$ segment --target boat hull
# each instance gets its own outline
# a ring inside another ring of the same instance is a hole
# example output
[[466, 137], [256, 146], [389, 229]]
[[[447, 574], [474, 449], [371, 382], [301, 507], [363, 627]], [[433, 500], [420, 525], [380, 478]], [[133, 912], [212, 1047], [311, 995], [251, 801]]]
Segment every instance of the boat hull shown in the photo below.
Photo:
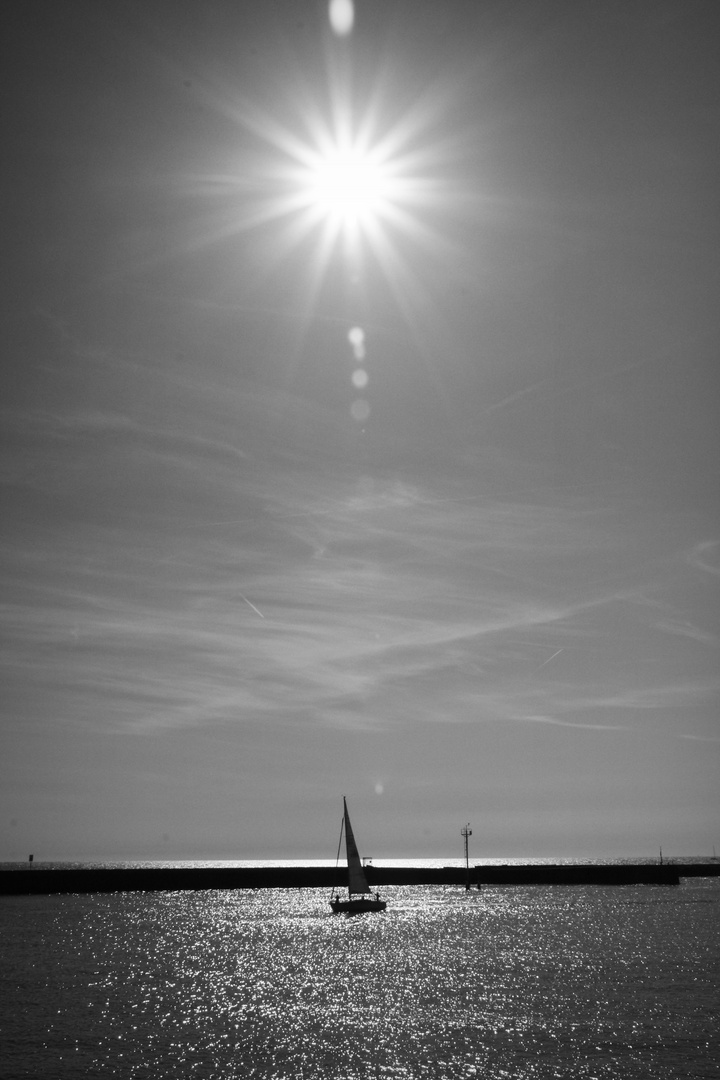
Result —
[[345, 900], [338, 898], [331, 899], [330, 904], [334, 914], [345, 914], [349, 915], [384, 911], [386, 908], [386, 902], [377, 898], [363, 896], [361, 897], [356, 897]]

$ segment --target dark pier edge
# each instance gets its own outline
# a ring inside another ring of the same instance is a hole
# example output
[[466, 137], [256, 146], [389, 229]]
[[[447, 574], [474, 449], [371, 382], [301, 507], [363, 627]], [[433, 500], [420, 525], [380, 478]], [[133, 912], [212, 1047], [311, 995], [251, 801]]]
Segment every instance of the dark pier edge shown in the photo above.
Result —
[[[174, 891], [260, 889], [330, 888], [346, 883], [346, 872], [330, 866], [192, 868], [173, 867], [151, 868], [45, 869], [35, 863], [32, 869], [0, 871], [0, 895], [127, 892], [132, 891]], [[476, 887], [534, 885], [677, 885], [683, 876], [719, 876], [720, 862], [702, 863], [628, 864], [484, 865], [470, 868], [470, 884]], [[460, 867], [395, 867], [368, 866], [366, 870], [371, 888], [387, 885], [443, 885], [466, 886], [467, 872]]]

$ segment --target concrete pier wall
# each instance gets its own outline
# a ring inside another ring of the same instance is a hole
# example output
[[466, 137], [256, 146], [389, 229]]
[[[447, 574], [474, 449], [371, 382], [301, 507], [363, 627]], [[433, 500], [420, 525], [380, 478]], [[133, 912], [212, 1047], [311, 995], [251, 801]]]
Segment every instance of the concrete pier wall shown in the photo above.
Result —
[[[35, 862], [32, 869], [0, 871], [0, 895], [18, 895], [68, 893], [102, 893], [124, 891], [185, 891], [219, 889], [320, 888], [345, 887], [347, 871], [327, 866], [197, 868], [193, 867], [78, 869], [44, 869]], [[720, 871], [719, 864], [667, 864], [570, 864], [486, 865], [470, 867], [470, 883], [474, 886], [565, 885], [633, 885], [637, 884], [678, 885], [681, 876], [716, 876]], [[464, 886], [467, 880], [465, 869], [460, 867], [367, 866], [366, 871], [371, 888], [389, 885], [443, 885]]]
[[680, 872], [677, 866], [665, 864], [619, 864], [615, 865], [575, 864], [558, 864], [554, 865], [498, 866], [482, 866], [476, 868], [476, 882], [479, 887], [494, 885], [632, 885], [642, 884], [679, 885]]

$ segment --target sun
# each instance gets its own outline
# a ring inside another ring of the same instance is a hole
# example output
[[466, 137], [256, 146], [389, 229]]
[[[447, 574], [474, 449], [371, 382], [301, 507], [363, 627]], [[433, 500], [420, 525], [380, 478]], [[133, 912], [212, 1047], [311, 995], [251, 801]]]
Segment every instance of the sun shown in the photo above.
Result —
[[198, 243], [223, 241], [244, 233], [261, 232], [266, 266], [287, 264], [298, 255], [303, 261], [303, 274], [298, 280], [307, 310], [311, 311], [326, 282], [342, 274], [353, 288], [379, 274], [409, 320], [426, 301], [418, 292], [418, 266], [458, 262], [443, 234], [445, 216], [464, 204], [447, 180], [448, 153], [454, 140], [445, 138], [443, 126], [448, 108], [445, 96], [422, 98], [404, 111], [392, 110], [379, 85], [360, 102], [352, 100], [347, 87], [330, 79], [327, 91], [318, 97], [301, 80], [288, 86], [293, 100], [276, 101], [273, 113], [250, 101], [233, 99], [225, 106], [241, 136], [242, 152], [230, 158], [227, 170], [195, 179], [196, 190], [215, 199], [212, 223]]
[[401, 238], [422, 242], [426, 235], [422, 223], [422, 211], [430, 205], [436, 193], [431, 182], [419, 171], [428, 161], [407, 146], [413, 130], [406, 131], [401, 123], [383, 133], [375, 115], [353, 124], [351, 115], [343, 115], [326, 125], [317, 115], [310, 118], [308, 140], [293, 139], [280, 147], [290, 159], [283, 173], [284, 197], [276, 203], [277, 214], [287, 220], [293, 237], [316, 235], [319, 239], [317, 250], [322, 273], [328, 269], [331, 253], [339, 246], [351, 259], [371, 252], [387, 275], [392, 276], [397, 267], [398, 251], [396, 244]]
[[334, 145], [322, 153], [313, 156], [307, 165], [301, 180], [301, 188], [309, 211], [320, 220], [325, 219], [335, 231], [367, 228], [388, 212], [392, 199], [392, 179], [373, 153], [352, 145]]

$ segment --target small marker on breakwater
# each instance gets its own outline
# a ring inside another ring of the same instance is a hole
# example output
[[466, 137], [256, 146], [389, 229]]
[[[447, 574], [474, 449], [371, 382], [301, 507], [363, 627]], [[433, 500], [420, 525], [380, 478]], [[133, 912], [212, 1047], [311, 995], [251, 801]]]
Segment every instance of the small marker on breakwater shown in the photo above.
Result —
[[460, 830], [464, 840], [464, 848], [466, 868], [466, 886], [465, 884], [466, 891], [470, 891], [470, 878], [468, 844], [469, 837], [473, 834], [469, 823]]

